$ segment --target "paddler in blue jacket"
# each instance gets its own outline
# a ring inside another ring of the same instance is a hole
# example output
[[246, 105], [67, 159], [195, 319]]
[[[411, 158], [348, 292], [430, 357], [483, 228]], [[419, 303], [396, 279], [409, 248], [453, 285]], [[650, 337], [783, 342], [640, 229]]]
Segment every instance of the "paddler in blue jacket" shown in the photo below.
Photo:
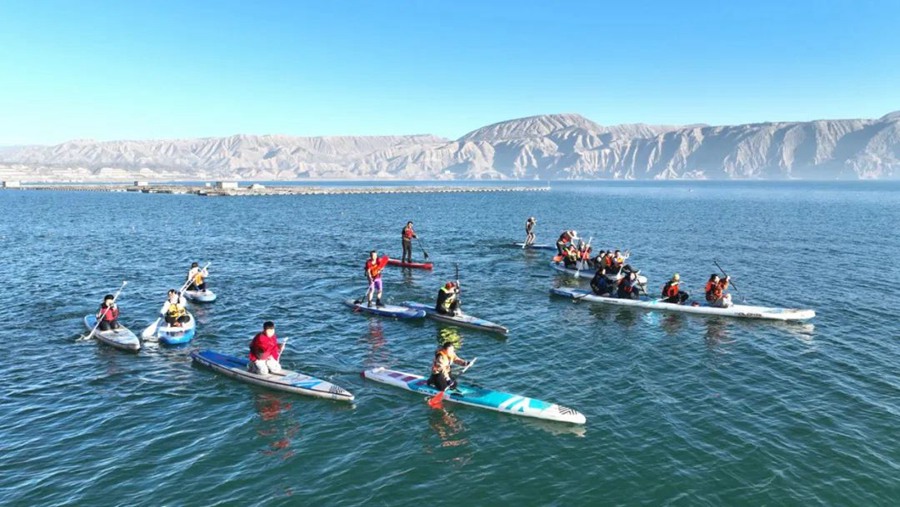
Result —
[[599, 296], [612, 296], [615, 289], [615, 284], [607, 277], [605, 268], [600, 267], [596, 272], [590, 283], [593, 293]]
[[435, 309], [438, 313], [445, 315], [456, 316], [461, 314], [460, 305], [461, 301], [459, 296], [460, 292], [457, 283], [453, 281], [449, 281], [440, 289], [437, 298]]
[[456, 382], [451, 373], [451, 367], [453, 363], [464, 367], [469, 365], [469, 362], [462, 359], [456, 355], [453, 343], [448, 341], [444, 343], [435, 353], [430, 376], [427, 382], [428, 385], [442, 391], [448, 388], [456, 388]]

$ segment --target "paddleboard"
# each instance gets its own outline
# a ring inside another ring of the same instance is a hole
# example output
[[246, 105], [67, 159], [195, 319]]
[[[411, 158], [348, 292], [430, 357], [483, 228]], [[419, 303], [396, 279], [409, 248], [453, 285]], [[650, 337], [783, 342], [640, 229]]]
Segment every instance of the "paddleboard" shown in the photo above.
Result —
[[[525, 249], [546, 250], [554, 251], [558, 249], [554, 245], [544, 244], [533, 244], [524, 246]], [[520, 248], [523, 248], [524, 243], [525, 242], [518, 242], [516, 243], [512, 243], [512, 246]]]
[[427, 314], [422, 310], [409, 308], [405, 306], [387, 305], [380, 307], [374, 305], [369, 308], [365, 302], [359, 304], [355, 303], [353, 299], [348, 299], [343, 303], [356, 311], [360, 311], [377, 315], [398, 318], [423, 318]]
[[170, 326], [163, 320], [154, 334], [159, 341], [167, 345], [181, 345], [190, 342], [194, 336], [196, 331], [196, 319], [188, 312], [189, 321], [180, 326]]
[[[586, 420], [585, 416], [576, 410], [543, 401], [468, 385], [460, 384], [456, 390], [447, 390], [443, 398], [444, 401], [520, 416], [553, 421], [577, 424], [585, 424]], [[429, 396], [435, 396], [439, 391], [426, 384], [427, 379], [420, 376], [379, 367], [362, 372], [364, 378]]]
[[433, 263], [429, 262], [420, 263], [418, 262], [406, 262], [396, 259], [388, 259], [387, 265], [402, 267], [419, 269], [432, 270], [433, 268]]
[[[100, 331], [99, 328], [94, 332], [93, 337], [99, 341], [110, 346], [123, 350], [130, 351], [137, 351], [142, 347], [139, 338], [127, 328], [121, 325], [116, 330]], [[85, 326], [90, 332], [97, 323], [97, 317], [93, 314], [89, 314], [84, 317], [84, 322]]]
[[497, 333], [505, 336], [508, 332], [507, 328], [498, 324], [476, 317], [465, 314], [454, 316], [447, 315], [437, 312], [434, 306], [415, 302], [408, 301], [403, 303], [407, 307], [424, 311], [428, 317], [438, 321], [460, 326], [484, 331]]
[[194, 290], [186, 290], [183, 294], [185, 298], [189, 301], [197, 303], [203, 303], [212, 302], [216, 300], [217, 296], [213, 291], [209, 290], [204, 291]]
[[815, 317], [815, 311], [810, 309], [777, 308], [745, 305], [736, 305], [726, 308], [709, 306], [705, 301], [697, 306], [693, 306], [690, 301], [686, 304], [667, 303], [657, 299], [645, 298], [638, 300], [621, 299], [613, 297], [598, 296], [587, 290], [566, 288], [552, 288], [551, 293], [559, 296], [606, 305], [635, 307], [644, 309], [695, 314], [786, 321], [794, 321], [807, 320]]
[[352, 401], [354, 398], [352, 394], [340, 387], [323, 380], [297, 372], [285, 370], [280, 374], [273, 374], [263, 375], [250, 372], [247, 368], [249, 361], [248, 359], [222, 354], [209, 350], [191, 352], [191, 357], [194, 362], [240, 381], [275, 390], [290, 392], [315, 397], [340, 401]]

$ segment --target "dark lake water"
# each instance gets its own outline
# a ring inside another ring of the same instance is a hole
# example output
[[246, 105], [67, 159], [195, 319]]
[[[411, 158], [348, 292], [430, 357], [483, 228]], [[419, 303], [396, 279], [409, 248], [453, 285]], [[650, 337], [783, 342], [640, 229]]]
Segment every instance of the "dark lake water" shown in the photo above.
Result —
[[[900, 183], [616, 183], [553, 183], [551, 192], [202, 198], [197, 196], [43, 191], [0, 191], [0, 315], [0, 346], [6, 359], [0, 380], [0, 505], [356, 505], [601, 505], [895, 505], [900, 495], [900, 399], [898, 302], [900, 278]], [[815, 308], [818, 317], [804, 324], [783, 324], [664, 314], [579, 304], [549, 296], [550, 286], [573, 283], [550, 273], [549, 254], [507, 247], [524, 237], [524, 220], [536, 215], [538, 241], [552, 243], [563, 228], [574, 228], [597, 247], [627, 248], [655, 291], [676, 271], [691, 292], [700, 292], [717, 259], [741, 289], [734, 297], [756, 304]], [[580, 428], [446, 404], [444, 411], [429, 409], [422, 396], [360, 379], [359, 371], [379, 364], [425, 375], [437, 342], [454, 335], [462, 341], [461, 356], [480, 358], [465, 377], [478, 385], [560, 403], [585, 413], [587, 424]], [[400, 256], [400, 229], [412, 219], [435, 265], [435, 272], [387, 270], [385, 299], [430, 301], [459, 265], [466, 311], [510, 327], [508, 339], [433, 323], [366, 318], [340, 305], [343, 298], [363, 296], [362, 264], [373, 247]], [[178, 286], [191, 261], [212, 261], [210, 284], [220, 300], [191, 308], [199, 323], [197, 338], [185, 349], [148, 346], [135, 355], [75, 339], [84, 332], [80, 319], [126, 279], [121, 321], [138, 333], [153, 320], [167, 289]], [[249, 340], [266, 318], [276, 321], [280, 337], [291, 337], [282, 365], [334, 382], [357, 395], [353, 405], [265, 391], [190, 365], [189, 352], [198, 347], [243, 356]]]

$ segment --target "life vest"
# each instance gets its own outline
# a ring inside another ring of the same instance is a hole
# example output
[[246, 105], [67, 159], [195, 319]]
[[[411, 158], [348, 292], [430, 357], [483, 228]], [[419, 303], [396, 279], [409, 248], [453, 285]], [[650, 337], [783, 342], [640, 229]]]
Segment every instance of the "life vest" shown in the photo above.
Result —
[[371, 276], [373, 280], [379, 278], [386, 264], [386, 259], [383, 263], [381, 259], [374, 260], [370, 259], [366, 261], [365, 269], [367, 273]]
[[578, 250], [573, 247], [569, 247], [565, 252], [566, 257], [567, 256], [569, 260], [573, 261], [577, 261], [580, 257]]
[[663, 297], [674, 297], [678, 296], [679, 292], [679, 282], [668, 281], [663, 289]]
[[458, 292], [453, 288], [447, 288], [445, 285], [440, 288], [438, 299], [438, 304], [446, 310], [449, 310], [452, 305], [456, 300], [458, 296]]
[[415, 234], [414, 230], [410, 227], [409, 229], [405, 227], [402, 232], [402, 235], [403, 239], [410, 240]]
[[635, 282], [629, 278], [624, 278], [620, 283], [620, 289], [624, 292], [630, 294], [633, 290]]
[[715, 301], [716, 297], [714, 295], [714, 289], [716, 288], [716, 284], [711, 281], [707, 281], [705, 288], [705, 299], [709, 302]]
[[728, 282], [724, 280], [721, 280], [717, 283], [707, 282], [705, 290], [706, 297], [706, 301], [713, 302], [723, 297], [723, 292], [728, 286]]
[[456, 354], [451, 354], [445, 349], [441, 348], [436, 352], [432, 367], [432, 374], [442, 374], [445, 376], [449, 376], [450, 368], [452, 364], [457, 358]]
[[109, 322], [116, 320], [119, 314], [118, 308], [111, 308], [101, 304], [100, 309], [98, 313], [100, 319]]
[[168, 300], [167, 316], [175, 318], [179, 318], [185, 315], [186, 313], [185, 307], [178, 302], [174, 303]]

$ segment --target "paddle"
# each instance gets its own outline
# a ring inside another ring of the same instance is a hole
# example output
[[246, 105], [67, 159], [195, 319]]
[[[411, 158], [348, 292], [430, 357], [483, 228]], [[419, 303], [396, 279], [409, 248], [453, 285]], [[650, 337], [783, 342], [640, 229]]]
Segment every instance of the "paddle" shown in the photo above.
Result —
[[[741, 296], [742, 301], [746, 302], [747, 300], [741, 292], [732, 281], [729, 280], [729, 282], [738, 294], [742, 295]], [[714, 259], [714, 263], [718, 269], [722, 272], [725, 277], [730, 278], [729, 276], [724, 270], [718, 263], [716, 259]]]
[[[434, 396], [426, 401], [431, 408], [438, 409], [442, 408], [442, 400], [447, 390], [451, 387], [449, 385], [444, 389], [442, 390]], [[474, 357], [468, 364], [456, 377], [458, 379], [474, 364], [478, 357]]]
[[459, 268], [458, 263], [455, 263], [456, 281], [456, 286], [458, 294], [458, 306], [457, 310], [459, 315], [462, 315], [461, 306], [461, 289], [459, 277]]
[[[78, 340], [87, 340], [92, 338], [95, 332], [98, 328], [102, 320], [102, 316], [97, 318], [97, 321], [95, 325], [88, 335], [84, 337]], [[116, 292], [113, 297], [113, 305], [121, 292], [127, 284], [127, 281], [123, 281], [121, 286]]]
[[422, 249], [425, 261], [429, 259], [429, 255], [427, 251], [423, 241], [419, 238], [416, 236], [415, 240], [416, 239]]

